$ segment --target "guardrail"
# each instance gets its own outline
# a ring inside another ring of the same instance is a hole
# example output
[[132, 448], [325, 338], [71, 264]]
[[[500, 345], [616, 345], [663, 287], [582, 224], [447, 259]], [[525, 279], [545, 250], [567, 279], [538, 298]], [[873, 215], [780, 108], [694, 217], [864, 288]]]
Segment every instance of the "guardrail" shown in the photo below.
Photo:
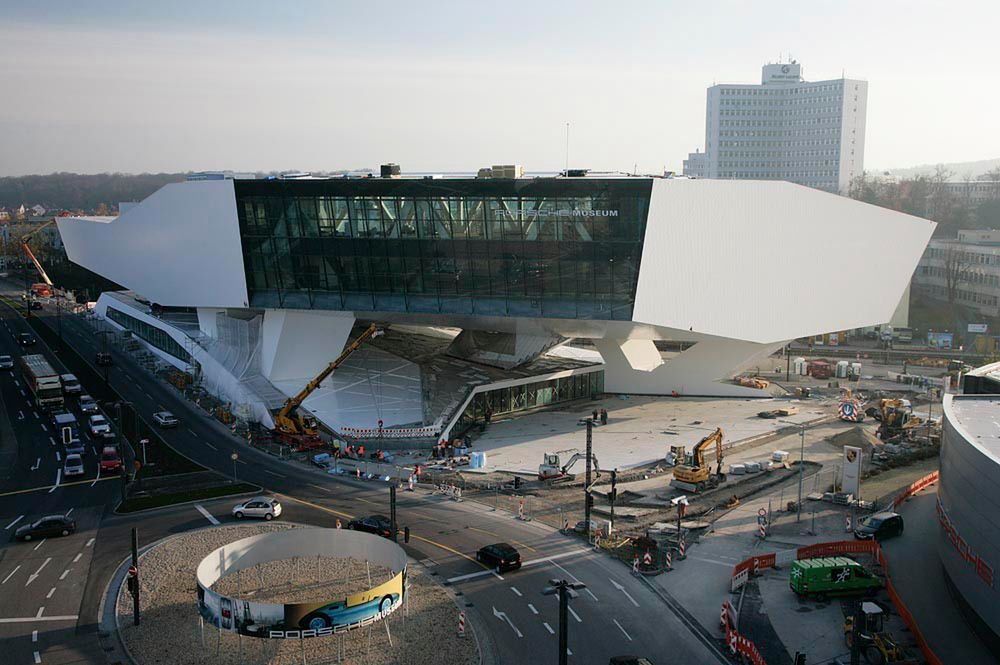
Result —
[[[896, 591], [890, 577], [888, 562], [877, 541], [859, 541], [851, 540], [815, 544], [792, 550], [768, 553], [751, 557], [734, 566], [731, 576], [731, 591], [735, 591], [747, 583], [751, 574], [759, 574], [760, 570], [797, 560], [846, 554], [868, 553], [873, 555], [881, 566], [885, 575], [885, 588], [896, 610], [911, 632], [929, 665], [943, 665], [941, 661], [932, 650], [924, 638], [912, 615]], [[767, 665], [753, 642], [738, 632], [738, 617], [729, 601], [724, 601], [721, 619], [731, 653], [744, 655], [755, 665]], [[940, 473], [936, 471], [919, 479], [903, 489], [893, 501], [893, 506], [897, 506], [919, 491], [938, 481]]]

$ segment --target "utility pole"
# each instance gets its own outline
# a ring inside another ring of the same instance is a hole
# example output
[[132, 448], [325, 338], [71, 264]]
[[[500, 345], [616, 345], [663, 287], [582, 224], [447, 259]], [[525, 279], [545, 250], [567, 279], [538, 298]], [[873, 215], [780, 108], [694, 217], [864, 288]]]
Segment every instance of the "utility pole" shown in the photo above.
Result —
[[236, 484], [237, 482], [237, 467], [238, 453], [234, 452], [231, 455], [231, 459], [233, 462], [233, 483]]
[[138, 543], [137, 528], [133, 527], [131, 531], [131, 546], [132, 562], [130, 574], [134, 580], [132, 586], [134, 626], [139, 626], [140, 622], [140, 605], [139, 588], [138, 565]]
[[397, 485], [394, 483], [389, 486], [390, 494], [390, 510], [391, 532], [393, 541], [397, 543]]
[[592, 499], [591, 494], [592, 472], [592, 443], [593, 423], [592, 419], [586, 418], [586, 435], [585, 484], [584, 488], [585, 494], [585, 537], [590, 538], [591, 512], [591, 503]]
[[616, 484], [617, 482], [617, 469], [615, 469], [610, 472], [611, 478], [611, 489], [609, 494], [610, 504], [610, 525], [609, 534], [614, 531], [614, 511], [617, 494]]
[[546, 588], [542, 591], [543, 595], [559, 594], [559, 637], [558, 642], [559, 654], [558, 661], [559, 665], [567, 665], [568, 647], [568, 624], [567, 620], [568, 600], [578, 598], [577, 590], [587, 586], [580, 582], [567, 582], [566, 580], [550, 579]]
[[798, 492], [797, 509], [796, 522], [799, 522], [801, 518], [802, 496], [803, 477], [804, 469], [804, 442], [805, 426], [803, 423], [800, 427], [800, 469], [798, 483]]

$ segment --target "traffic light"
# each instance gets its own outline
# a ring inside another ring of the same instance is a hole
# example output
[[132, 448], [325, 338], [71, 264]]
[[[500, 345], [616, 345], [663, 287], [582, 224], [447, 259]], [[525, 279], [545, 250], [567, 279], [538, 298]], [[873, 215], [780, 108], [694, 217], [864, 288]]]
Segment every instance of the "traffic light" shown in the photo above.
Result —
[[610, 470], [611, 480], [611, 489], [608, 495], [609, 500], [612, 504], [616, 501], [617, 495], [617, 490], [616, 486], [617, 480], [617, 470]]

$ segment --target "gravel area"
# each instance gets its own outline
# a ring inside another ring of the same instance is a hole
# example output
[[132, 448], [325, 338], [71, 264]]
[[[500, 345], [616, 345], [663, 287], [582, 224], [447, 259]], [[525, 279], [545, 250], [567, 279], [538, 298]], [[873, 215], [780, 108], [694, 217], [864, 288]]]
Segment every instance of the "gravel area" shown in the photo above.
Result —
[[[380, 623], [342, 635], [302, 640], [275, 640], [241, 637], [206, 626], [202, 629], [197, 607], [195, 569], [203, 557], [221, 545], [260, 533], [296, 527], [271, 523], [256, 525], [222, 526], [180, 535], [148, 552], [141, 559], [142, 625], [132, 626], [131, 598], [124, 592], [119, 596], [117, 608], [121, 637], [138, 665], [182, 665], [208, 663], [223, 665], [298, 665], [304, 663], [470, 665], [479, 662], [478, 648], [467, 623], [467, 638], [456, 637], [457, 609], [451, 594], [414, 566], [408, 568], [409, 590], [407, 604]], [[269, 563], [231, 576], [219, 580], [213, 588], [230, 594], [239, 586], [245, 597], [269, 602], [304, 601], [329, 598], [331, 594], [367, 588], [369, 570], [363, 561], [322, 557], [310, 557]], [[371, 566], [372, 584], [377, 584], [389, 577], [388, 568]], [[261, 587], [260, 580], [270, 578], [279, 582]]]

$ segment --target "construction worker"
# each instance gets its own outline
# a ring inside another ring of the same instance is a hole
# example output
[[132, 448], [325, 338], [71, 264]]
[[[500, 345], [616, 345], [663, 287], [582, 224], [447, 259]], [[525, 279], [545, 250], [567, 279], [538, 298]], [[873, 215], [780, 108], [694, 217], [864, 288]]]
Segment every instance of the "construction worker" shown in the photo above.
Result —
[[359, 444], [357, 451], [357, 454], [359, 459], [364, 459], [365, 453], [365, 449], [363, 444]]
[[600, 411], [600, 420], [602, 425], [606, 425], [608, 421], [608, 414], [606, 409], [602, 408]]
[[346, 448], [346, 456], [349, 458], [353, 458], [354, 454], [353, 446], [349, 443]]
[[336, 527], [337, 529], [341, 529], [342, 528], [342, 524], [340, 518], [337, 518], [336, 521]]

